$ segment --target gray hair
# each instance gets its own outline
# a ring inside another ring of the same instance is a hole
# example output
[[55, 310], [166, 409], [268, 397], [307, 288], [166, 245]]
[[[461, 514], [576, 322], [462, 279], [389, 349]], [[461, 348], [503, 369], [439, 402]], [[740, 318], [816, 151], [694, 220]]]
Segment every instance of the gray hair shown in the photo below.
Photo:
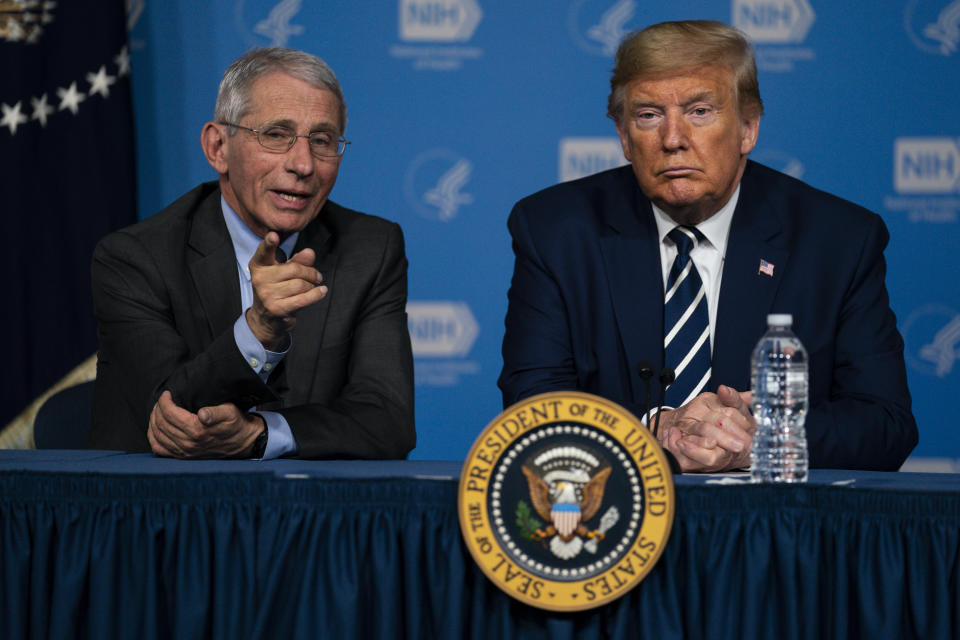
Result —
[[255, 48], [236, 60], [225, 71], [219, 86], [214, 115], [215, 121], [223, 123], [236, 123], [251, 110], [250, 90], [253, 84], [261, 76], [270, 73], [281, 72], [303, 81], [315, 88], [332, 92], [338, 98], [341, 136], [345, 130], [347, 121], [347, 111], [342, 91], [334, 73], [324, 61], [313, 55], [305, 52], [277, 47]]
[[680, 68], [707, 65], [718, 65], [728, 67], [734, 75], [734, 90], [740, 114], [748, 118], [759, 117], [763, 114], [763, 104], [760, 96], [756, 65], [751, 46], [746, 36], [741, 31], [717, 21], [703, 20], [658, 23], [629, 35], [620, 45], [616, 54], [608, 103], [607, 115], [619, 125], [623, 115], [626, 85], [640, 75], [669, 72]]

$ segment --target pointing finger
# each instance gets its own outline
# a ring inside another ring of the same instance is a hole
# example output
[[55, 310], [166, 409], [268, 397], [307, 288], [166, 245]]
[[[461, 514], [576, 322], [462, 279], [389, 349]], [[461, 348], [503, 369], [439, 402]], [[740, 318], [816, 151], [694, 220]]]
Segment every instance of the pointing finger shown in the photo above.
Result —
[[250, 261], [249, 265], [251, 269], [255, 266], [268, 266], [277, 264], [276, 257], [276, 250], [279, 245], [279, 235], [275, 232], [269, 231], [258, 246], [256, 251]]

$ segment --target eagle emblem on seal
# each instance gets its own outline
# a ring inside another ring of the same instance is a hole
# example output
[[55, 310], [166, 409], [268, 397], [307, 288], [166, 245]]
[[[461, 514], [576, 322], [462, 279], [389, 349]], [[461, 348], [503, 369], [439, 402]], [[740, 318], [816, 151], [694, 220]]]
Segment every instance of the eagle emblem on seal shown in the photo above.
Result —
[[606, 484], [612, 468], [592, 452], [576, 446], [561, 446], [551, 448], [536, 455], [521, 467], [528, 484], [530, 498], [536, 513], [544, 520], [550, 523], [546, 527], [538, 526], [530, 532], [530, 539], [543, 542], [556, 557], [566, 560], [576, 557], [586, 545], [588, 552], [595, 553], [597, 542], [605, 537], [605, 533], [619, 517], [615, 507], [609, 508], [597, 529], [590, 529], [585, 524], [592, 520], [602, 505]]

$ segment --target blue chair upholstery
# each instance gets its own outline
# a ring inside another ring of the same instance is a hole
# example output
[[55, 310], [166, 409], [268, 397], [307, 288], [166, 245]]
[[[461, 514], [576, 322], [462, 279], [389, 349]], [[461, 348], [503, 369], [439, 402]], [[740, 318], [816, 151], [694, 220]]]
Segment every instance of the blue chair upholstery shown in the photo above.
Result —
[[86, 443], [91, 424], [94, 381], [89, 381], [65, 388], [50, 396], [39, 409], [34, 421], [34, 439], [37, 449], [86, 449]]

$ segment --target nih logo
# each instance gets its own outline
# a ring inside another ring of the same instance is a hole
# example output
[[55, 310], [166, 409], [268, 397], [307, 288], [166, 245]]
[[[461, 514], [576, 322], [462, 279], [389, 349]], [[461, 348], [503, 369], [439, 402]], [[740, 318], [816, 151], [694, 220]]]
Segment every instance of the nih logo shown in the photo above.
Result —
[[945, 137], [903, 137], [895, 139], [895, 150], [894, 187], [897, 192], [903, 194], [948, 194], [960, 191], [960, 146], [957, 139]]
[[399, 0], [399, 38], [404, 41], [461, 42], [471, 38], [483, 15], [482, 11], [475, 0]]
[[798, 43], [804, 40], [815, 19], [814, 11], [806, 0], [733, 0], [732, 12], [734, 26], [745, 32], [757, 44], [775, 44]]
[[563, 182], [577, 179], [589, 175], [628, 164], [624, 156], [619, 138], [615, 137], [569, 137], [561, 139], [559, 146], [559, 181]]
[[408, 316], [408, 325], [414, 357], [445, 357], [449, 358], [464, 357], [470, 352], [479, 332], [478, 324], [468, 305], [464, 302], [448, 301], [409, 301], [406, 308]]

